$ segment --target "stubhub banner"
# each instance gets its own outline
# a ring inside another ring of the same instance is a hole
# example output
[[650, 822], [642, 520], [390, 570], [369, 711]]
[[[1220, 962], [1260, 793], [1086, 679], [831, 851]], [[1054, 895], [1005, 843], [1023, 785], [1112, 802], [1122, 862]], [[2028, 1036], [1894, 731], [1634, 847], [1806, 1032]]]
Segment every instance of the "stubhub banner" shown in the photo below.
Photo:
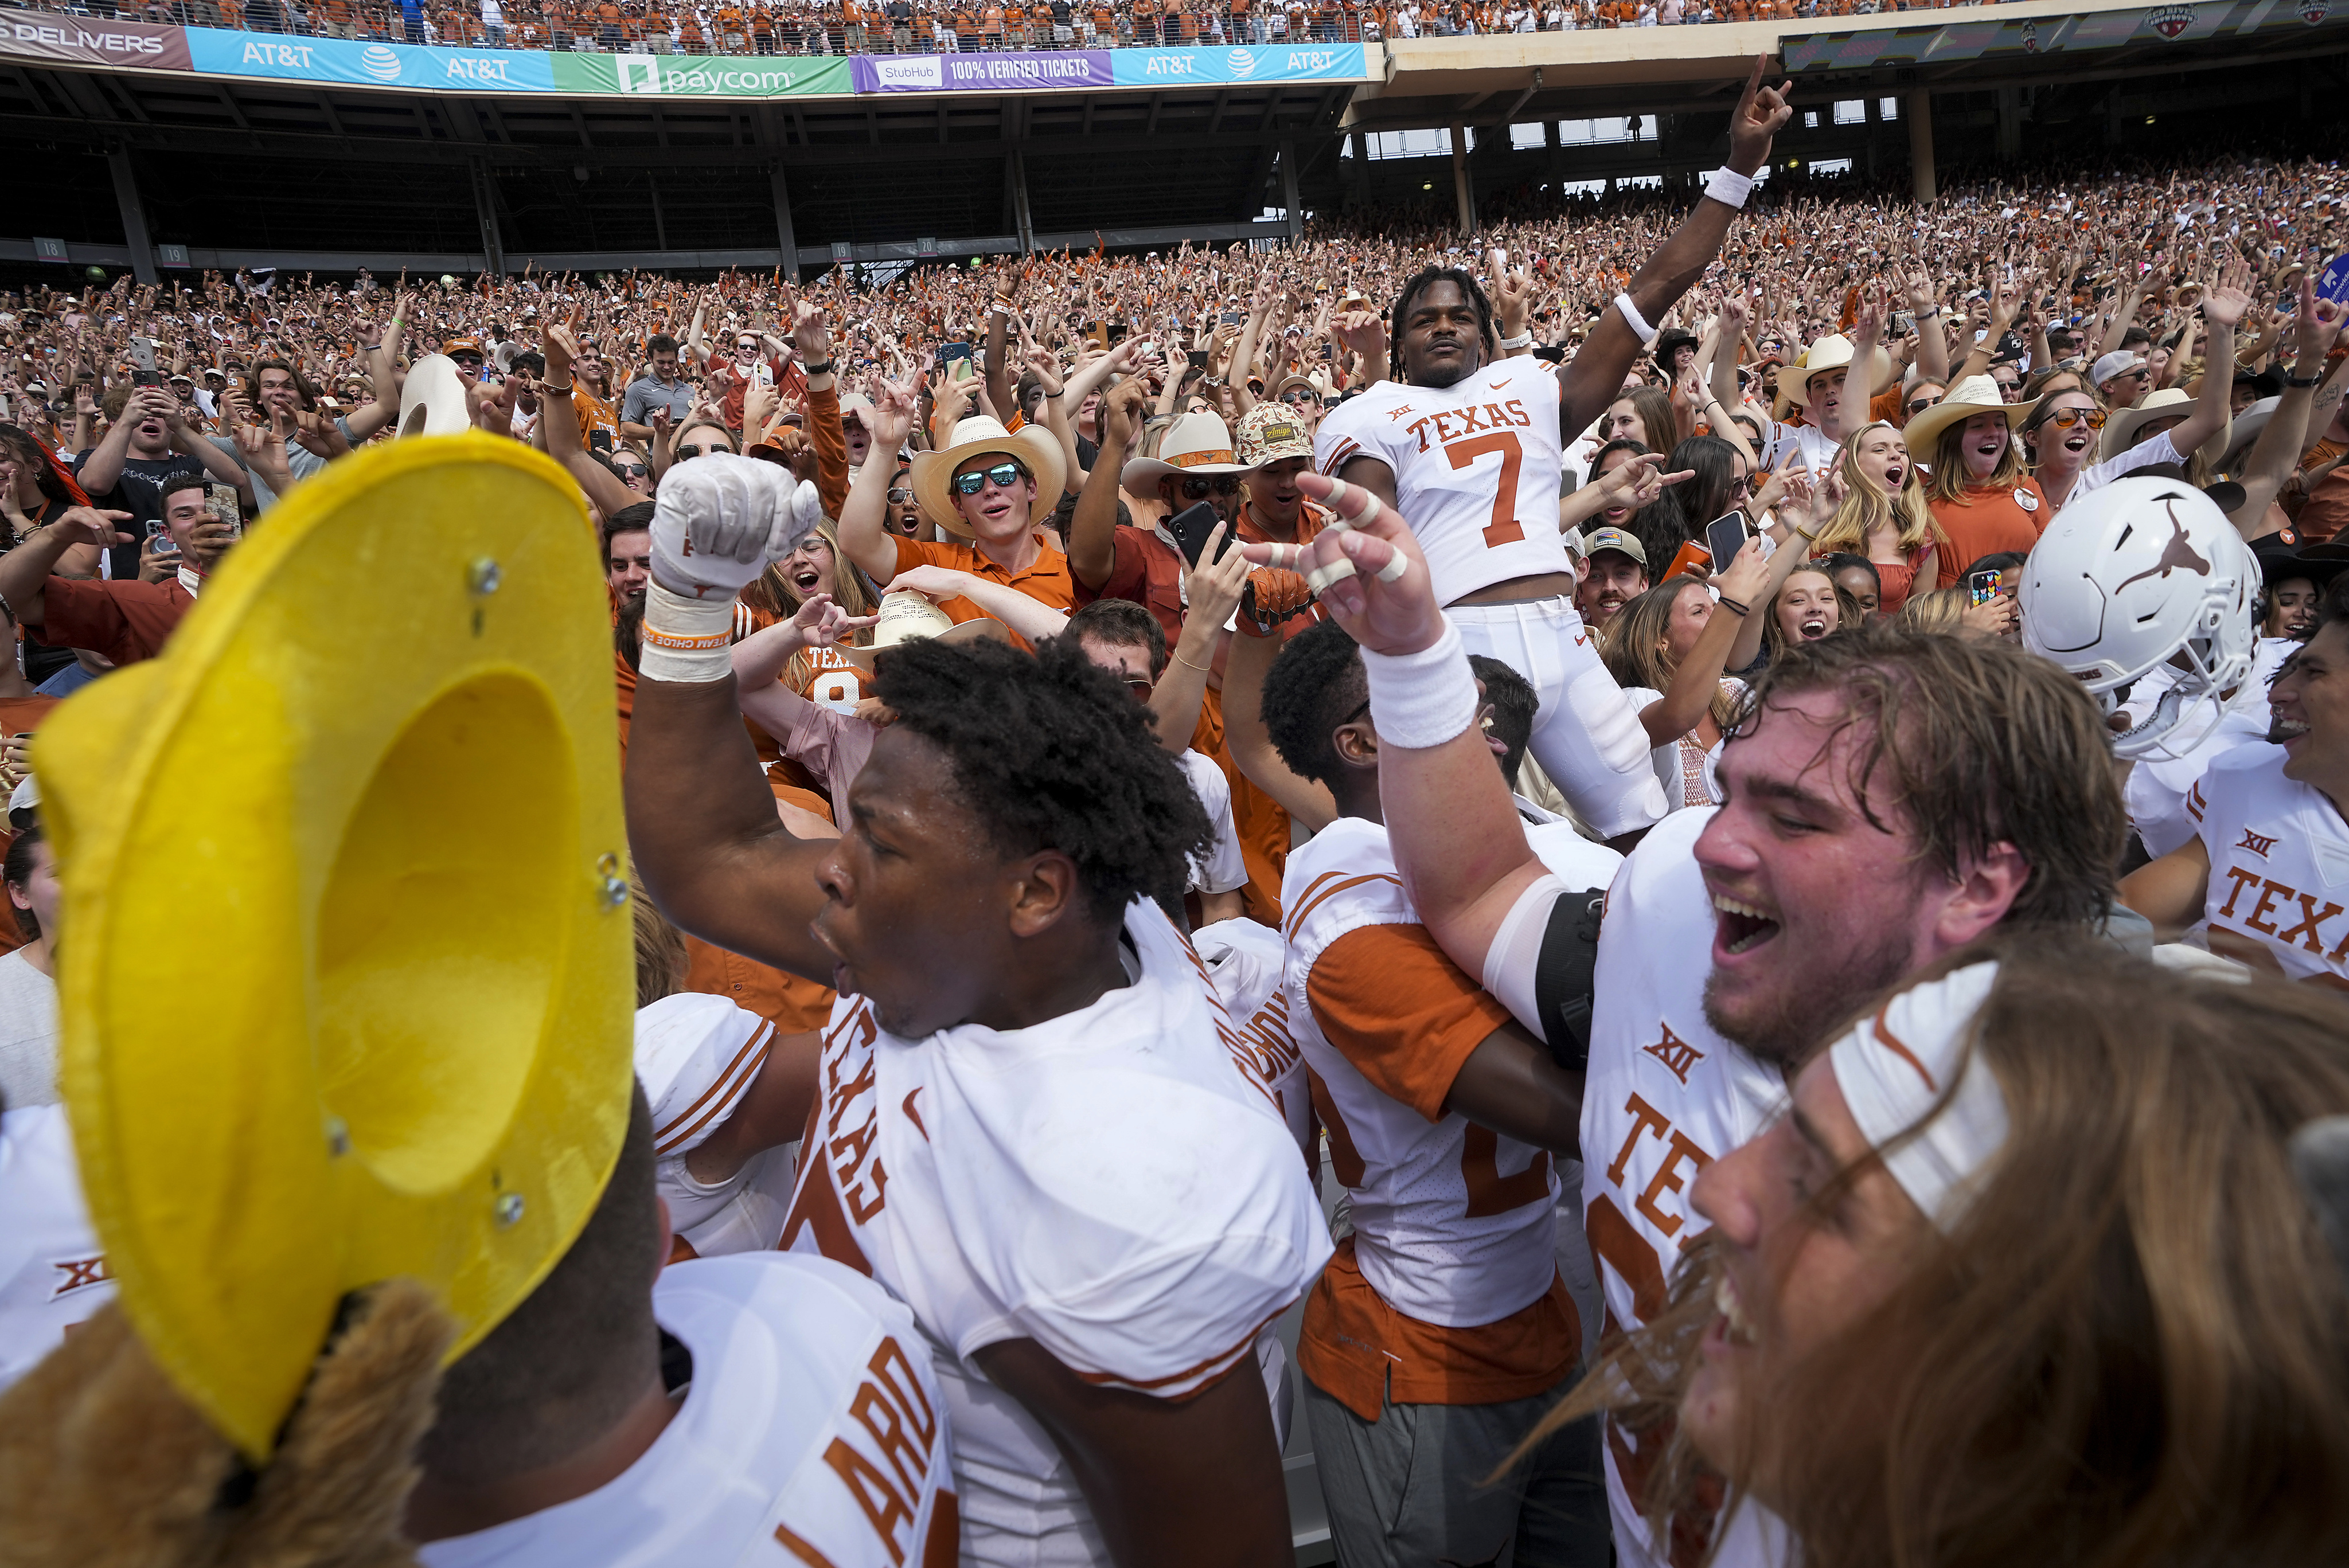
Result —
[[[584, 53], [459, 48], [197, 28], [185, 29], [186, 64], [174, 48], [181, 29], [122, 25], [92, 44], [33, 39], [16, 50], [227, 77], [438, 91], [740, 98], [1013, 91], [1370, 79], [1368, 49], [1359, 42], [1195, 49], [1123, 48], [1112, 50], [803, 57]], [[157, 57], [128, 57], [133, 48], [146, 48]], [[121, 60], [101, 52], [110, 46], [126, 53]], [[129, 42], [110, 44], [118, 32]]]
[[191, 69], [201, 73], [349, 85], [476, 91], [546, 92], [555, 90], [554, 56], [545, 52], [429, 47], [313, 36], [264, 35], [212, 29], [187, 28]]
[[1366, 79], [1370, 75], [1366, 50], [1361, 43], [1319, 45], [1237, 46], [1222, 49], [1126, 49], [852, 57], [854, 89], [858, 94], [988, 92], [1038, 90], [1076, 87], [1162, 87], [1179, 84], [1223, 85], [1261, 82]]

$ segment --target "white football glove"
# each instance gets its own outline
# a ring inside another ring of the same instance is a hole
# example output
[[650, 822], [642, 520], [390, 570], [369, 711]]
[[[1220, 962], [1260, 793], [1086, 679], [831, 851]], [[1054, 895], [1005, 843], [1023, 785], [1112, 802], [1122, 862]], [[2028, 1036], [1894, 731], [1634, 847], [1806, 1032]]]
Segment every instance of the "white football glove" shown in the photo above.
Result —
[[816, 485], [798, 481], [788, 469], [763, 460], [726, 453], [715, 453], [671, 466], [660, 484], [651, 529], [653, 577], [678, 595], [701, 602], [729, 602], [770, 562], [789, 553], [814, 526], [822, 511]]

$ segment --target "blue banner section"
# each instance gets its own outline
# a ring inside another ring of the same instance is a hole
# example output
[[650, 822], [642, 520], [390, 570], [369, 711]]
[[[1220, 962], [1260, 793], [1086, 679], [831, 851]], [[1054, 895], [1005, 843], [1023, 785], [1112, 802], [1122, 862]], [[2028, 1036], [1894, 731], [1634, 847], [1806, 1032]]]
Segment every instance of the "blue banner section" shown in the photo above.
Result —
[[473, 91], [549, 92], [554, 90], [553, 56], [548, 52], [427, 47], [312, 36], [272, 36], [192, 27], [187, 30], [192, 70], [228, 76], [346, 85]]
[[1289, 46], [1235, 46], [1224, 49], [1185, 49], [1120, 48], [1110, 52], [1113, 85], [1123, 87], [1161, 87], [1188, 83], [1214, 85], [1272, 81], [1364, 79], [1371, 76], [1365, 46], [1359, 43], [1304, 43]]
[[[798, 91], [839, 92], [828, 76], [853, 63], [854, 90], [860, 94], [915, 91], [991, 91], [1078, 87], [1155, 87], [1318, 80], [1361, 80], [1371, 77], [1368, 50], [1360, 43], [1304, 43], [1206, 49], [1145, 48], [1019, 55], [884, 56], [739, 62], [743, 67], [803, 67], [811, 82]], [[544, 52], [432, 46], [191, 28], [186, 31], [194, 72], [358, 87], [523, 93], [581, 91], [583, 80], [618, 73], [617, 84], [587, 90], [630, 91], [632, 77], [657, 71], [666, 77], [695, 69], [720, 77], [731, 58], [592, 54], [559, 56]], [[715, 87], [695, 89], [720, 96], [762, 96]]]

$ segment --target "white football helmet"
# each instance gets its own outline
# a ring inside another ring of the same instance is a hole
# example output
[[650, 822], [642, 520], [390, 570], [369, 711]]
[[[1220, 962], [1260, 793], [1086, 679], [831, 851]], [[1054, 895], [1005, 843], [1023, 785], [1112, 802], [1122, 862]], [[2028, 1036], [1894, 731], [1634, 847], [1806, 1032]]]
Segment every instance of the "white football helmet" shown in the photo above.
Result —
[[2208, 497], [2182, 481], [2129, 476], [2079, 500], [2059, 513], [2029, 555], [2020, 593], [2023, 645], [2078, 676], [2109, 717], [2126, 704], [2129, 687], [2181, 655], [2173, 681], [2145, 717], [2113, 738], [2116, 756], [2129, 759], [2160, 750], [2192, 705], [2218, 701], [2249, 677], [2256, 633], [2254, 603], [2261, 578], [2257, 560], [2230, 521]]

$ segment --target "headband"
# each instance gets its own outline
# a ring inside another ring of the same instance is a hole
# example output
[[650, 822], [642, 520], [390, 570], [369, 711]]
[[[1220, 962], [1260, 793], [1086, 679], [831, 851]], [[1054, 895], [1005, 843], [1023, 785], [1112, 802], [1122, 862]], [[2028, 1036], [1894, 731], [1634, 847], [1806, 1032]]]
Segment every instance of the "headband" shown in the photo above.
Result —
[[[1979, 1189], [1983, 1169], [2006, 1141], [2009, 1127], [2002, 1092], [1979, 1051], [1970, 1048], [1972, 1022], [1997, 979], [1998, 965], [1985, 961], [1896, 995], [1830, 1048], [1827, 1059], [1859, 1130], [1881, 1154], [1888, 1171], [1938, 1228], [1946, 1233], [1958, 1222]], [[1913, 1130], [1896, 1149], [1886, 1147]]]

